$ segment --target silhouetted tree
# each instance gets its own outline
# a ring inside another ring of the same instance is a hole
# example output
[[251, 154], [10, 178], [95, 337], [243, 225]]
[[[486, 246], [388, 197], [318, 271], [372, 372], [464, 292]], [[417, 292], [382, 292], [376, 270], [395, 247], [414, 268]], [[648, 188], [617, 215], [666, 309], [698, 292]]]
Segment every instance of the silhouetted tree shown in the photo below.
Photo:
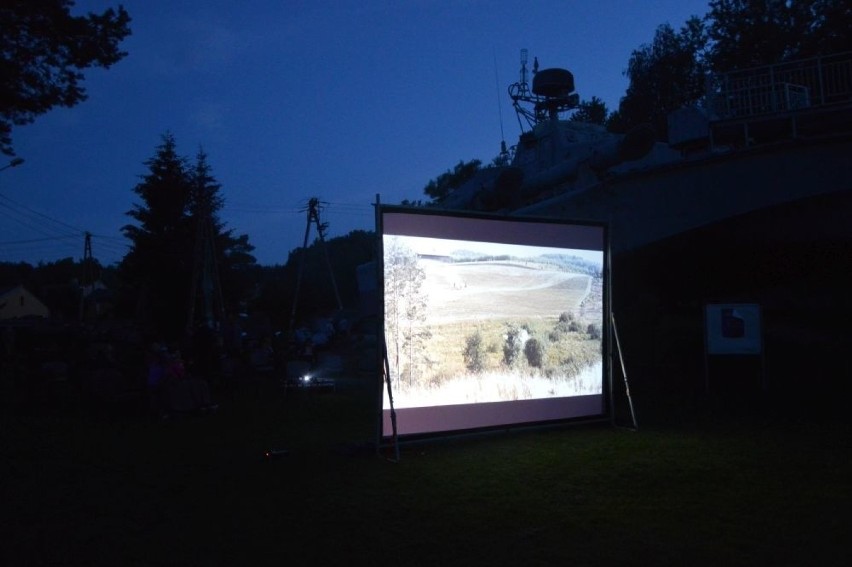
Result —
[[708, 41], [707, 34], [701, 19], [693, 15], [677, 33], [668, 23], [658, 27], [653, 42], [632, 52], [626, 73], [630, 83], [620, 102], [618, 115], [610, 121], [611, 130], [624, 131], [644, 123], [650, 123], [654, 128], [659, 139], [667, 139], [667, 116], [672, 111], [701, 99], [704, 95], [707, 66], [704, 56]]
[[424, 193], [435, 201], [438, 201], [460, 187], [474, 176], [481, 166], [481, 161], [476, 158], [468, 162], [459, 161], [452, 171], [449, 170], [429, 182], [424, 189]]
[[[201, 148], [197, 153], [195, 163], [189, 172], [190, 184], [190, 201], [188, 207], [197, 238], [199, 222], [209, 222], [213, 237], [215, 260], [226, 310], [231, 311], [235, 310], [241, 301], [249, 294], [252, 284], [247, 268], [257, 262], [252, 253], [255, 247], [250, 244], [246, 234], [235, 236], [233, 229], [228, 229], [217, 213], [224, 205], [224, 198], [220, 195], [221, 186], [212, 175], [212, 169], [208, 162], [206, 153]], [[193, 244], [197, 253], [198, 242], [194, 239]]]
[[117, 10], [110, 8], [99, 14], [91, 12], [85, 16], [72, 16], [69, 11], [74, 5], [73, 0], [4, 0], [0, 9], [0, 151], [8, 155], [14, 155], [11, 136], [12, 127], [32, 123], [35, 118], [56, 106], [71, 107], [86, 99], [82, 70], [92, 67], [108, 68], [127, 54], [118, 48], [120, 43], [130, 33], [128, 13], [120, 5]]
[[643, 122], [651, 122], [661, 140], [667, 135], [666, 115], [682, 106], [697, 103], [705, 94], [705, 79], [708, 72], [722, 73], [729, 71], [852, 50], [852, 3], [833, 0], [710, 0], [710, 10], [703, 20], [693, 15], [677, 33], [668, 23], [658, 27], [653, 42], [632, 52], [626, 73], [630, 83], [617, 111], [611, 114], [607, 124], [610, 130], [623, 132]]
[[585, 101], [581, 101], [577, 108], [568, 120], [573, 121], [602, 125], [606, 124], [608, 116], [608, 111], [605, 103], [594, 95], [591, 100]]
[[[121, 270], [124, 281], [128, 284], [126, 291], [135, 298], [137, 314], [146, 318], [150, 329], [162, 337], [171, 340], [178, 338], [186, 325], [196, 256], [199, 218], [208, 215], [211, 224], [220, 284], [226, 298], [226, 284], [233, 285], [238, 267], [253, 264], [254, 260], [250, 253], [253, 248], [244, 234], [235, 238], [219, 219], [217, 214], [223, 203], [218, 182], [213, 177], [205, 154], [200, 150], [193, 167], [177, 153], [174, 136], [166, 133], [154, 156], [144, 163], [150, 169], [133, 191], [142, 199], [128, 213], [138, 224], [127, 224], [122, 230], [131, 241], [131, 249], [122, 261]], [[231, 297], [236, 303], [240, 298]]]
[[168, 340], [177, 340], [185, 326], [191, 278], [194, 233], [189, 213], [189, 208], [192, 189], [186, 159], [177, 154], [175, 138], [170, 134], [165, 134], [153, 157], [145, 162], [149, 170], [133, 190], [142, 202], [135, 204], [127, 214], [138, 223], [125, 225], [122, 230], [132, 244], [121, 265], [123, 278], [130, 285], [127, 289], [135, 298], [138, 316], [146, 321], [149, 330]]
[[746, 0], [713, 0], [709, 3], [710, 11], [706, 17], [708, 23], [707, 31], [713, 46], [708, 56], [714, 72], [721, 72], [852, 50], [852, 3], [833, 0], [768, 0], [757, 2]]

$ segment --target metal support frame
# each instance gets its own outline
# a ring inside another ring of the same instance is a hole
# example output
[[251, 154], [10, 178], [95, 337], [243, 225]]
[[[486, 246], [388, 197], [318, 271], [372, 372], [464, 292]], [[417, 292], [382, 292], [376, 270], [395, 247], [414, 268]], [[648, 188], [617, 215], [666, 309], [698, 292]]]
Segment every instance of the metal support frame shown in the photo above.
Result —
[[[638, 424], [632, 400], [626, 368], [623, 355], [623, 351], [620, 345], [619, 335], [618, 335], [614, 312], [611, 312], [610, 315], [612, 328], [612, 332], [622, 372], [624, 384], [633, 426], [632, 430], [638, 430]], [[613, 412], [613, 420], [615, 419], [614, 408], [612, 408]]]
[[[382, 384], [378, 391], [378, 406], [382, 408], [382, 390], [386, 388], [388, 396], [392, 430], [392, 443], [394, 454], [393, 462], [398, 462], [400, 458], [397, 418], [394, 406], [390, 368], [383, 326], [384, 316], [384, 302], [380, 301], [379, 314], [377, 325], [377, 335], [379, 343], [378, 347], [377, 360], [383, 380]], [[381, 238], [382, 231], [380, 195], [376, 194], [375, 211], [376, 233], [378, 235], [376, 249], [377, 253], [376, 268], [377, 285], [383, 283], [383, 246]], [[376, 432], [377, 438], [377, 451], [381, 446], [383, 423], [382, 412], [380, 410]], [[383, 293], [378, 294], [383, 298]]]

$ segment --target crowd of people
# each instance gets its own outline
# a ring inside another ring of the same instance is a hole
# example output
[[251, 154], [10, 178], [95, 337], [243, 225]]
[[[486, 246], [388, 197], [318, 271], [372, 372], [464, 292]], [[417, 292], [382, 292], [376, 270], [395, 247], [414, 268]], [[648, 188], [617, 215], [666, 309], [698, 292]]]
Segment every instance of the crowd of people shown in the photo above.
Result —
[[162, 418], [168, 418], [175, 414], [199, 411], [215, 411], [218, 407], [213, 401], [208, 381], [203, 377], [189, 372], [178, 348], [168, 348], [155, 342], [148, 353], [147, 386], [150, 409], [156, 415]]
[[299, 331], [290, 337], [281, 332], [262, 335], [237, 334], [229, 335], [206, 327], [197, 329], [183, 340], [168, 341], [157, 337], [146, 337], [133, 327], [94, 328], [52, 325], [30, 326], [20, 325], [0, 328], [0, 391], [5, 392], [4, 403], [32, 407], [59, 406], [97, 412], [141, 412], [160, 418], [169, 418], [191, 413], [215, 412], [219, 403], [230, 403], [240, 383], [257, 379], [272, 378], [284, 381], [290, 378], [289, 367], [293, 362], [303, 365], [309, 370], [317, 365], [319, 353], [329, 347], [329, 338], [340, 333]]

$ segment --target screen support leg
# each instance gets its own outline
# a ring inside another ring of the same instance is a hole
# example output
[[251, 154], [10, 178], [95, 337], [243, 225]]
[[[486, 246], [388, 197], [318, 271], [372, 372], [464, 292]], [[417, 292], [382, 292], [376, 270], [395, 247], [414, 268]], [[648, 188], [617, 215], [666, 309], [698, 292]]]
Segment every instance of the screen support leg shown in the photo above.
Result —
[[615, 315], [611, 311], [611, 319], [613, 335], [615, 339], [615, 344], [618, 354], [624, 382], [626, 394], [628, 402], [634, 430], [638, 430], [638, 425], [632, 401], [626, 369], [624, 361], [622, 348], [621, 348], [615, 320]]
[[386, 345], [383, 339], [382, 341], [383, 359], [383, 368], [386, 388], [388, 393], [389, 405], [392, 429], [392, 440], [394, 451], [394, 462], [399, 462], [399, 447], [396, 416], [392, 392], [391, 377]]

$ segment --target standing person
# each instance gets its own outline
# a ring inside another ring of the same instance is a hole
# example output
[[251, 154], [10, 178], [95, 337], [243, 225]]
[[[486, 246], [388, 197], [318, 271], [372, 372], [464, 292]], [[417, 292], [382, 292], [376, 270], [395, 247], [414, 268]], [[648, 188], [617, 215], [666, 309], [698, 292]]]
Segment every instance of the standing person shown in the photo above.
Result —
[[165, 348], [158, 343], [154, 343], [148, 353], [148, 362], [147, 385], [149, 397], [149, 404], [152, 412], [160, 418], [168, 417], [167, 390], [166, 384], [167, 380], [166, 372], [167, 366], [167, 354]]
[[182, 358], [180, 350], [175, 347], [168, 354], [168, 358], [166, 366], [166, 378], [170, 381], [178, 381], [186, 378], [186, 370], [184, 362]]
[[197, 330], [193, 337], [192, 350], [192, 357], [193, 365], [191, 369], [195, 377], [203, 379], [212, 384], [218, 385], [221, 372], [220, 366], [221, 360], [221, 350], [215, 332], [207, 326], [201, 326]]
[[303, 348], [303, 359], [308, 362], [313, 366], [315, 362], [315, 352], [314, 345], [311, 339], [307, 339]]

